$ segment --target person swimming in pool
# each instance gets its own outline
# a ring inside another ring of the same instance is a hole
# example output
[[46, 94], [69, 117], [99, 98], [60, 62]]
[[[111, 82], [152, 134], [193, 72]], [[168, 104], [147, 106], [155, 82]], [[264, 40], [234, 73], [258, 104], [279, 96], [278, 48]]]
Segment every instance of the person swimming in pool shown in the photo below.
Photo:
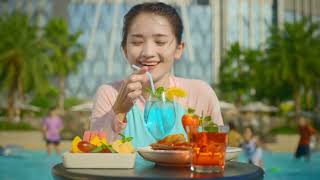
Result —
[[301, 159], [299, 158], [303, 157], [308, 161], [310, 160], [310, 156], [311, 152], [310, 151], [310, 147], [311, 137], [312, 137], [316, 134], [316, 130], [311, 126], [309, 121], [304, 117], [301, 116], [299, 119], [298, 124], [300, 138], [299, 143], [296, 150], [295, 155], [294, 155], [296, 159]]
[[260, 140], [258, 136], [254, 136], [254, 132], [252, 127], [250, 126], [249, 126], [244, 129], [244, 133], [243, 138], [244, 136], [244, 141], [241, 146], [244, 152], [244, 154], [248, 160], [248, 163], [253, 164], [257, 166], [263, 167], [263, 163], [262, 159], [263, 151], [262, 149]]
[[91, 130], [106, 131], [108, 141], [111, 142], [119, 138], [118, 133], [122, 132], [126, 136], [132, 136], [135, 147], [143, 147], [156, 142], [156, 138], [150, 133], [146, 127], [143, 113], [146, 102], [150, 94], [143, 89], [149, 86], [146, 72], [151, 73], [154, 83], [156, 87], [179, 87], [185, 90], [188, 94], [187, 98], [177, 100], [179, 107], [176, 111], [176, 124], [169, 134], [174, 134], [185, 133], [181, 123], [181, 118], [185, 112], [185, 107], [190, 107], [196, 110], [197, 115], [203, 113], [211, 116], [214, 122], [219, 125], [223, 125], [218, 98], [212, 88], [205, 81], [177, 77], [172, 74], [173, 63], [182, 57], [185, 45], [182, 39], [183, 26], [182, 21], [175, 8], [164, 3], [158, 2], [153, 3], [144, 3], [133, 6], [124, 17], [122, 40], [121, 44], [123, 52], [130, 66], [135, 65], [141, 69], [134, 72], [125, 79], [100, 86], [97, 91], [95, 99], [91, 121]]

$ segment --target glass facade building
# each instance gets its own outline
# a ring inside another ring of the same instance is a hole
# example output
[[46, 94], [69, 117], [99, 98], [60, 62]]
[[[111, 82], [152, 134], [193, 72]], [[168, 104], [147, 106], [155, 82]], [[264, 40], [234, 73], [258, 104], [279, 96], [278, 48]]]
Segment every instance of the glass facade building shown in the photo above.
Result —
[[[166, 2], [175, 6], [178, 10], [183, 20], [185, 29], [183, 39], [187, 43], [183, 57], [174, 66], [174, 74], [178, 76], [203, 80], [210, 84], [219, 82], [218, 71], [222, 55], [231, 43], [238, 42], [244, 47], [253, 48], [258, 48], [262, 46], [268, 36], [269, 28], [272, 24], [277, 23], [280, 25], [286, 21], [293, 21], [300, 18], [304, 15], [309, 17], [313, 22], [320, 22], [320, 1], [314, 0], [185, 0], [167, 0]], [[143, 1], [117, 0], [9, 0], [0, 2], [0, 13], [8, 12], [18, 9], [24, 11], [41, 25], [44, 25], [52, 16], [59, 16], [68, 20], [71, 32], [79, 31], [84, 32], [78, 41], [86, 47], [86, 60], [80, 65], [79, 70], [76, 74], [72, 74], [68, 77], [66, 92], [67, 96], [75, 96], [79, 98], [91, 99], [99, 85], [112, 81], [122, 79], [132, 71], [125, 59], [120, 47], [122, 26], [122, 16], [135, 4]]]

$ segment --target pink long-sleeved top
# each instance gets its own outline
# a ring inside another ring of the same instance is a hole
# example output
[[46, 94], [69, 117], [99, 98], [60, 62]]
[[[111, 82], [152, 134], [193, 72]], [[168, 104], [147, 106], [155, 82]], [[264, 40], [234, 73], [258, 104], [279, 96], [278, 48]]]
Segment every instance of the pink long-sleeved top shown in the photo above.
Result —
[[[142, 117], [134, 114], [140, 110], [133, 110], [135, 106], [135, 108], [140, 109], [141, 114], [143, 112], [146, 101], [141, 95], [135, 103], [134, 107], [132, 109], [133, 115], [128, 116], [127, 112], [127, 122], [135, 121], [135, 123], [136, 124], [130, 123], [125, 123], [116, 119], [115, 112], [111, 109], [117, 97], [122, 81], [117, 81], [112, 83], [103, 85], [98, 88], [96, 95], [92, 114], [91, 123], [91, 130], [102, 131], [107, 131], [107, 137], [109, 143], [119, 138], [118, 133], [123, 131], [128, 128], [127, 135], [133, 136], [137, 133], [142, 133], [134, 131], [143, 131], [144, 127], [138, 127], [143, 125], [144, 121]], [[188, 96], [184, 98], [177, 99], [177, 101], [181, 106], [186, 108], [189, 107], [195, 109], [195, 113], [201, 115], [203, 111], [204, 115], [211, 115], [214, 122], [219, 125], [223, 125], [223, 120], [221, 114], [218, 98], [212, 88], [208, 84], [203, 81], [199, 80], [188, 79], [172, 76], [170, 76], [170, 80], [169, 87], [179, 87], [183, 89], [187, 92]], [[152, 136], [149, 141], [153, 141]], [[126, 126], [131, 125], [130, 129]], [[181, 123], [180, 123], [176, 126], [181, 126]], [[180, 122], [181, 121], [181, 117], [179, 117]], [[142, 121], [138, 123], [136, 121]]]

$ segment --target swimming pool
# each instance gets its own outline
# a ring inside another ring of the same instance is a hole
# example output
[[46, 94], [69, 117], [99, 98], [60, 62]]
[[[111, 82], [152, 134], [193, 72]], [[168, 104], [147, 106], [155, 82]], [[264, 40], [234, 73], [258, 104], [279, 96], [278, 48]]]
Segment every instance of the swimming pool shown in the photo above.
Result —
[[[301, 180], [305, 179], [312, 180], [318, 180], [320, 176], [320, 152], [315, 152], [313, 153], [309, 162], [304, 161], [304, 159], [297, 160], [293, 158], [293, 154], [289, 153], [273, 153], [268, 151], [264, 151], [263, 156], [263, 161], [265, 173], [265, 177], [264, 180]], [[246, 162], [242, 154], [237, 161]]]
[[19, 153], [19, 155], [15, 156], [0, 156], [0, 179], [3, 180], [53, 180], [51, 173], [51, 168], [56, 164], [62, 161], [62, 160], [59, 156], [55, 155], [48, 157], [45, 151], [40, 152], [24, 151]]
[[[51, 173], [51, 168], [56, 164], [62, 161], [62, 160], [59, 156], [55, 155], [48, 157], [44, 151], [42, 152], [23, 151], [19, 152], [19, 156], [15, 156], [11, 157], [0, 156], [0, 180], [53, 180]], [[303, 179], [314, 180], [319, 179], [320, 175], [320, 152], [314, 153], [312, 155], [311, 162], [306, 162], [303, 160], [294, 160], [292, 154], [288, 153], [278, 153], [264, 152], [263, 160], [264, 162], [264, 167], [266, 175], [264, 179], [267, 180], [299, 180]], [[244, 156], [240, 156], [239, 161], [245, 162]]]

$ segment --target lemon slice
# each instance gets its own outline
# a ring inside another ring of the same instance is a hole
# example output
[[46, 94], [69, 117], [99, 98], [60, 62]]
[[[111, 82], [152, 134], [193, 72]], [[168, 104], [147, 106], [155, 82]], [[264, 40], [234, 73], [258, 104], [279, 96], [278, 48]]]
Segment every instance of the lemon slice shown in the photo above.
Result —
[[166, 95], [167, 99], [172, 100], [175, 98], [173, 97], [185, 97], [187, 96], [187, 92], [184, 89], [176, 87], [170, 87], [172, 88], [168, 88], [166, 91]]

